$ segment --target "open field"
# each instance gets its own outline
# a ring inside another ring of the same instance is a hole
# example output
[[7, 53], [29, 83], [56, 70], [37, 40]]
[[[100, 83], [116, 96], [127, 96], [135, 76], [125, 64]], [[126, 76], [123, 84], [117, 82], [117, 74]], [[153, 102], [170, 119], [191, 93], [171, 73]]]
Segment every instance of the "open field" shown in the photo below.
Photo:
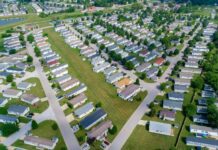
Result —
[[[157, 116], [153, 117], [146, 115], [143, 116], [142, 120], [146, 120], [149, 121], [149, 120], [167, 123], [174, 124], [179, 127], [177, 128], [173, 128], [174, 130], [174, 136], [166, 136], [158, 134], [150, 133], [148, 131], [148, 127], [140, 126], [139, 125], [136, 127], [126, 143], [123, 148], [123, 150], [128, 150], [133, 149], [133, 148], [137, 150], [142, 148], [143, 147], [146, 149], [151, 149], [151, 150], [155, 149], [168, 150], [171, 148], [174, 148], [179, 131], [182, 126], [182, 122], [184, 118], [184, 114], [181, 112], [177, 111], [176, 115], [176, 119], [175, 122], [169, 121], [165, 121], [158, 118]], [[184, 137], [189, 134], [188, 133], [187, 127], [188, 127], [191, 121], [187, 118], [187, 121], [185, 122], [185, 126], [184, 130], [182, 130], [178, 146], [177, 148], [180, 149], [185, 150], [183, 149], [188, 149], [184, 142]], [[188, 93], [185, 94], [184, 105], [189, 104], [191, 101], [193, 93], [193, 89], [190, 88]], [[166, 99], [166, 96], [157, 96], [156, 98], [160, 103], [160, 105], [155, 106], [157, 111], [158, 112], [163, 109], [162, 106], [162, 100]], [[157, 143], [158, 140], [158, 145]]]
[[[54, 137], [58, 137], [58, 141], [59, 140], [55, 148], [55, 150], [59, 150], [64, 149], [62, 150], [66, 149], [65, 143], [61, 134], [59, 130], [60, 129], [54, 130], [53, 130], [51, 126], [56, 122], [49, 120], [47, 120], [39, 124], [39, 127], [37, 129], [31, 130], [31, 134], [35, 136], [37, 136], [45, 138], [50, 139]], [[28, 149], [34, 149], [34, 150], [37, 148], [24, 144], [22, 140], [20, 140], [16, 141], [13, 145], [13, 146], [20, 147]]]
[[[61, 56], [63, 61], [68, 64], [69, 64], [69, 68], [68, 69], [70, 74], [74, 76], [87, 85], [88, 89], [86, 93], [90, 101], [94, 102], [94, 104], [101, 102], [102, 104], [103, 109], [108, 113], [108, 116], [118, 128], [119, 131], [121, 128], [140, 103], [140, 102], [135, 101], [133, 102], [129, 102], [121, 100], [117, 95], [115, 87], [107, 83], [106, 82], [104, 77], [103, 74], [98, 74], [93, 72], [91, 64], [87, 61], [83, 61], [78, 49], [74, 49], [70, 48], [67, 44], [66, 45], [63, 38], [59, 36], [59, 33], [57, 33], [52, 29], [46, 29], [45, 32], [48, 33], [49, 41], [52, 45], [52, 49], [56, 51]], [[109, 138], [113, 138], [114, 136], [113, 137], [109, 137]]]

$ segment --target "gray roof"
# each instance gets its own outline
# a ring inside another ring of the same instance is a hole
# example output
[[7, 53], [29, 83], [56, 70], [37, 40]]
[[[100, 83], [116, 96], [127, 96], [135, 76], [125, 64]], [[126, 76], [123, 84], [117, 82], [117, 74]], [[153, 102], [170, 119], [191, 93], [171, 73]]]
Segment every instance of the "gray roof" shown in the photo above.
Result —
[[168, 98], [171, 100], [178, 99], [183, 101], [184, 97], [184, 94], [182, 93], [175, 92], [172, 92], [168, 93]]
[[210, 132], [216, 132], [218, 135], [218, 129], [216, 128], [212, 128], [210, 127], [197, 125], [191, 124], [190, 127], [190, 129], [194, 129], [199, 130]]
[[33, 83], [25, 82], [20, 82], [17, 86], [18, 89], [26, 89]]
[[169, 106], [170, 107], [182, 109], [182, 107], [183, 103], [179, 101], [169, 100], [164, 100], [163, 102], [163, 106]]
[[174, 84], [174, 91], [186, 91], [187, 90], [187, 86], [183, 85], [178, 85]]
[[75, 110], [74, 113], [76, 116], [80, 116], [87, 112], [88, 112], [94, 109], [94, 107], [92, 103], [93, 102], [90, 102], [86, 104]]
[[21, 105], [11, 105], [8, 109], [7, 111], [10, 112], [20, 113], [18, 114], [25, 112], [26, 110], [27, 108], [28, 110], [28, 107]]
[[166, 134], [171, 135], [172, 130], [171, 129], [171, 124], [163, 123], [154, 121], [150, 121], [149, 124], [149, 132], [153, 132], [151, 131], [157, 132], [161, 134]]
[[0, 122], [14, 122], [14, 123], [19, 119], [17, 117], [8, 115], [4, 115], [0, 114]]
[[186, 142], [189, 143], [187, 142], [196, 143], [196, 146], [200, 146], [200, 143], [203, 144], [214, 146], [217, 148], [218, 148], [218, 140], [210, 139], [202, 138], [192, 137], [190, 136], [186, 138]]

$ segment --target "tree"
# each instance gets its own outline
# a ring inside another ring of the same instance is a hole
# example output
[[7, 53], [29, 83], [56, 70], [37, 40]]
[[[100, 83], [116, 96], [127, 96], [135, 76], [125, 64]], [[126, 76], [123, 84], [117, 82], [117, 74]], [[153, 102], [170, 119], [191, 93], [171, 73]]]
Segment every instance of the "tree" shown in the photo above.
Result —
[[149, 113], [150, 117], [154, 117], [156, 115], [156, 111], [155, 107], [152, 107]]
[[166, 83], [161, 83], [160, 85], [160, 89], [161, 91], [165, 90], [165, 89], [167, 85]]
[[38, 128], [38, 123], [34, 120], [32, 120], [31, 126], [33, 130]]
[[191, 117], [195, 115], [197, 110], [197, 109], [196, 105], [192, 104], [188, 104], [188, 105], [184, 107], [184, 113], [187, 117]]
[[33, 61], [33, 60], [32, 56], [28, 55], [27, 57], [27, 61], [26, 59], [27, 63], [32, 63]]
[[29, 43], [33, 43], [34, 41], [34, 36], [31, 34], [27, 36], [27, 41], [29, 41]]
[[1, 144], [0, 145], [0, 150], [7, 150], [7, 147], [5, 145]]
[[16, 51], [17, 50], [13, 49], [9, 51], [10, 56], [11, 55], [16, 53]]
[[89, 45], [89, 41], [86, 39], [84, 42], [84, 44], [88, 46]]
[[110, 130], [109, 128], [109, 133], [112, 135], [116, 134], [117, 130], [117, 126], [115, 124]]
[[162, 76], [162, 72], [160, 68], [157, 74], [158, 77]]
[[52, 129], [56, 131], [58, 128], [58, 126], [56, 122], [52, 124]]
[[144, 73], [142, 73], [140, 77], [140, 79], [144, 80], [146, 78], [146, 74]]
[[178, 55], [179, 54], [179, 50], [177, 49], [174, 51], [174, 55]]
[[129, 61], [127, 62], [126, 62], [125, 66], [128, 70], [132, 70], [134, 67], [133, 63]]
[[97, 108], [102, 107], [102, 103], [100, 102], [99, 102], [94, 106]]
[[135, 82], [135, 84], [140, 85], [140, 82], [138, 78], [137, 78]]
[[6, 81], [9, 82], [13, 82], [14, 77], [12, 76], [14, 75], [10, 74], [6, 77]]
[[12, 82], [11, 85], [12, 87], [16, 87], [16, 82]]
[[195, 89], [196, 90], [201, 90], [202, 89], [204, 85], [204, 81], [202, 77], [200, 76], [198, 76], [194, 78], [191, 82], [191, 87]]
[[41, 56], [41, 52], [39, 48], [37, 47], [35, 47], [34, 50], [36, 56], [39, 57]]
[[1, 128], [2, 134], [4, 136], [8, 136], [19, 130], [19, 129], [18, 125], [14, 124], [8, 123], [7, 124], [3, 124]]

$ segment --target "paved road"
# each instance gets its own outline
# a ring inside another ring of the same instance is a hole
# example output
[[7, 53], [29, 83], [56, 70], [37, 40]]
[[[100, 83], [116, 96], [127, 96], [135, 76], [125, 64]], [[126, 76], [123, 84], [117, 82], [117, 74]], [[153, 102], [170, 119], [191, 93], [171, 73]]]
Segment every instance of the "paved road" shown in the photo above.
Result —
[[[158, 79], [156, 83], [150, 84], [140, 81], [142, 87], [148, 91], [148, 95], [147, 96], [135, 111], [128, 120], [123, 127], [119, 133], [116, 137], [111, 144], [109, 149], [112, 150], [120, 150], [128, 139], [131, 134], [138, 123], [145, 113], [149, 111], [148, 105], [154, 100], [157, 95], [161, 92], [158, 88], [159, 84], [168, 80], [165, 78], [168, 77], [174, 67], [177, 62], [178, 61], [182, 59], [183, 52], [186, 48], [188, 45], [188, 41], [192, 39], [200, 29], [199, 27], [193, 35], [193, 36], [190, 37], [189, 40], [185, 41], [184, 46], [180, 52], [180, 54], [173, 58], [169, 59], [170, 63], [171, 63], [167, 70], [165, 71], [161, 78]], [[135, 75], [131, 72], [128, 73], [126, 70], [125, 72], [132, 77]]]
[[[27, 132], [31, 130], [31, 122], [28, 123], [21, 127], [21, 129], [17, 132], [11, 135], [3, 141], [3, 144], [8, 147], [9, 146], [10, 146], [19, 139], [22, 139], [25, 135]], [[53, 112], [51, 108], [52, 107], [47, 107], [49, 108], [42, 113], [38, 115], [33, 117], [34, 120], [38, 123], [39, 123], [46, 120], [55, 120], [55, 117]]]
[[65, 115], [62, 110], [57, 99], [54, 91], [51, 87], [49, 83], [41, 65], [40, 62], [37, 57], [35, 57], [34, 51], [32, 45], [28, 43], [27, 44], [27, 48], [28, 52], [33, 58], [33, 63], [35, 67], [37, 72], [38, 72], [39, 78], [42, 84], [42, 86], [48, 99], [49, 103], [50, 107], [51, 105], [52, 110], [54, 113], [56, 120], [61, 132], [67, 146], [68, 150], [79, 150], [80, 148], [80, 146], [71, 128], [69, 123], [67, 121]]

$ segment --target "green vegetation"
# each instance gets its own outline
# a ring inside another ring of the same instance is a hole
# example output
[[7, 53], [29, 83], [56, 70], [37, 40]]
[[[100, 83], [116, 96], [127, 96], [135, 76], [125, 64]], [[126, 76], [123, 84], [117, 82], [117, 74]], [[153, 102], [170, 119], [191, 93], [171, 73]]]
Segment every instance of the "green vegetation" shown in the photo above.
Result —
[[[49, 139], [52, 139], [53, 137], [57, 137], [59, 140], [55, 148], [55, 150], [67, 149], [66, 148], [65, 143], [61, 134], [59, 130], [57, 129], [58, 130], [53, 130], [53, 127], [52, 127], [55, 122], [50, 120], [45, 120], [47, 121], [44, 121], [38, 124], [38, 128], [31, 131], [31, 132], [33, 136], [37, 136]], [[33, 149], [33, 150], [37, 149], [35, 147], [24, 144], [24, 142], [20, 140], [16, 141], [13, 145], [13, 146], [29, 149]]]
[[32, 130], [37, 129], [39, 127], [38, 123], [34, 120], [33, 119], [31, 124]]
[[[92, 67], [90, 63], [86, 61], [82, 61], [83, 56], [80, 56], [79, 50], [70, 48], [59, 35], [59, 34], [53, 31], [53, 29], [46, 29], [45, 32], [48, 33], [49, 40], [47, 41], [52, 44], [52, 49], [56, 51], [62, 58], [65, 63], [69, 64], [69, 73], [80, 80], [81, 82], [86, 84], [88, 88], [86, 94], [91, 101], [95, 103], [101, 102], [102, 106], [102, 107], [108, 114], [110, 119], [114, 122], [116, 122], [116, 124], [118, 131], [119, 131], [126, 121], [134, 111], [140, 103], [140, 102], [135, 101], [131, 102], [127, 102], [122, 100], [117, 96], [116, 89], [111, 85], [105, 82], [105, 79], [103, 74], [97, 74], [92, 71]], [[110, 139], [114, 137], [115, 136], [109, 136]]]
[[2, 131], [2, 135], [6, 137], [18, 131], [19, 129], [18, 125], [17, 124], [13, 124], [7, 123], [9, 124], [5, 124], [1, 125], [0, 130]]
[[30, 93], [39, 97], [40, 98], [44, 98], [45, 97], [45, 93], [42, 87], [41, 83], [39, 79], [34, 77], [35, 78], [30, 78], [24, 81], [29, 82], [33, 84], [36, 84], [36, 86], [32, 87], [31, 88], [28, 92], [27, 90], [27, 93]]

